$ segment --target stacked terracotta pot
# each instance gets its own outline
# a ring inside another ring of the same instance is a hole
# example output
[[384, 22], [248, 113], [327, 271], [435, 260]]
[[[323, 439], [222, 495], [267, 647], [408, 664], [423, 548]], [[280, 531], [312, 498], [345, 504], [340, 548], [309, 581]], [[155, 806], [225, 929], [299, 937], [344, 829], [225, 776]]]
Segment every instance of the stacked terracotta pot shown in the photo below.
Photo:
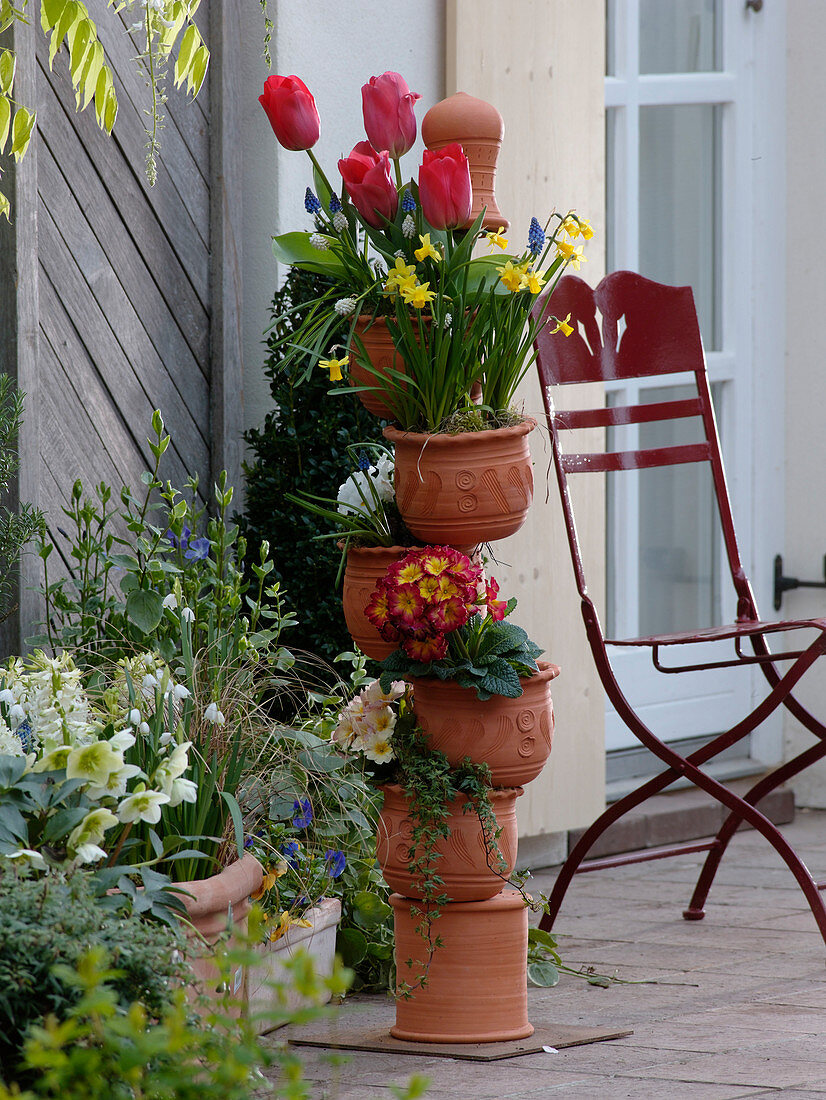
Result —
[[[463, 798], [450, 806], [449, 837], [438, 844], [438, 873], [448, 899], [432, 927], [441, 944], [433, 952], [416, 929], [421, 922], [423, 885], [409, 870], [413, 824], [404, 790], [395, 786], [386, 788], [376, 855], [393, 893], [398, 985], [412, 991], [398, 998], [393, 1037], [418, 1042], [473, 1043], [515, 1040], [529, 1036], [534, 1030], [528, 1019], [526, 970], [528, 913], [522, 894], [505, 886], [517, 858], [516, 800], [525, 784], [536, 778], [550, 754], [554, 726], [550, 682], [559, 672], [555, 665], [541, 664], [539, 673], [522, 681], [523, 694], [514, 700], [497, 695], [482, 703], [473, 689], [459, 687], [455, 682], [415, 678], [413, 708], [430, 745], [456, 764], [466, 757], [490, 767], [493, 787], [491, 801], [500, 833], [497, 843], [502, 860], [488, 850], [477, 814], [463, 811]], [[463, 550], [508, 536], [521, 528], [532, 500], [533, 483], [528, 437], [535, 423], [529, 420], [514, 427], [454, 435], [423, 436], [387, 428], [384, 435], [396, 446], [396, 499], [406, 524], [415, 535], [430, 545], [450, 545]], [[390, 647], [361, 615], [376, 584], [392, 560], [408, 551], [399, 548], [352, 552], [348, 562], [347, 623], [363, 651], [380, 660]]]

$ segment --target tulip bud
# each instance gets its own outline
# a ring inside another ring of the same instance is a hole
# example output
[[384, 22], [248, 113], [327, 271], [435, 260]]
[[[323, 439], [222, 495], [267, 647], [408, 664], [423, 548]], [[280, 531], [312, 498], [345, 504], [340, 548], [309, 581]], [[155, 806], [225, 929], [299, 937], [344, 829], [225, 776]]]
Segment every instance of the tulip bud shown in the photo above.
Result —
[[398, 159], [412, 147], [416, 138], [417, 128], [413, 105], [421, 96], [416, 93], [411, 93], [405, 80], [396, 72], [386, 72], [379, 76], [373, 76], [362, 88], [363, 113], [365, 129], [371, 145], [378, 152], [387, 150], [391, 158]]
[[258, 99], [266, 113], [277, 139], [282, 146], [290, 150], [308, 150], [317, 142], [320, 134], [320, 120], [313, 96], [302, 81], [296, 76], [270, 75], [264, 86], [264, 92]]
[[348, 158], [339, 160], [338, 166], [350, 198], [364, 221], [373, 228], [382, 228], [385, 219], [392, 220], [395, 216], [398, 206], [398, 195], [390, 175], [390, 159], [387, 150], [377, 153], [367, 141], [356, 143]]
[[425, 219], [435, 229], [455, 228], [464, 226], [470, 218], [472, 203], [472, 192], [468, 160], [459, 143], [453, 143], [436, 150], [425, 150], [419, 173], [419, 199]]

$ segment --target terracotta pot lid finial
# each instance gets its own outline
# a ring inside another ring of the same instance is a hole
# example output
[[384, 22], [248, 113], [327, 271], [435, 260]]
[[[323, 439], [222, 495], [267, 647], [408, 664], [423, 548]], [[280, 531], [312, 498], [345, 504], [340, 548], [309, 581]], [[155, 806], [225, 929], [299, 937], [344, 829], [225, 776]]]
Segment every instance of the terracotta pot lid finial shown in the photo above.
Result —
[[460, 142], [469, 161], [473, 195], [473, 203], [470, 218], [465, 228], [471, 225], [483, 207], [487, 208], [482, 225], [484, 229], [508, 228], [510, 222], [500, 213], [495, 196], [496, 165], [504, 134], [504, 124], [501, 114], [492, 104], [463, 92], [459, 92], [434, 105], [424, 116], [421, 126], [422, 138], [427, 148], [435, 150], [454, 142]]

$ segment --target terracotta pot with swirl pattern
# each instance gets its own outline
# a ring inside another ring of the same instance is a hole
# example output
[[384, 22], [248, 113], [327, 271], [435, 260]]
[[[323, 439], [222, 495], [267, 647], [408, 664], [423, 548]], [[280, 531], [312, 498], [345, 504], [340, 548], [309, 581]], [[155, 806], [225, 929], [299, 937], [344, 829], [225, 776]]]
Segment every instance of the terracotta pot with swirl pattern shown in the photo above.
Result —
[[527, 418], [519, 424], [475, 432], [422, 434], [386, 427], [383, 434], [395, 447], [395, 484], [397, 504], [407, 526], [416, 537], [431, 545], [477, 545], [502, 539], [518, 531], [524, 522], [533, 499], [533, 477], [528, 435], [536, 426], [536, 420]]
[[388, 642], [383, 639], [376, 628], [366, 617], [365, 610], [379, 581], [392, 563], [409, 553], [410, 547], [391, 546], [365, 547], [350, 546], [347, 552], [347, 559], [343, 583], [342, 599], [345, 622], [355, 644], [369, 657], [380, 662], [398, 647], [398, 641]]
[[[444, 889], [450, 901], [481, 901], [493, 897], [502, 890], [516, 863], [517, 839], [516, 798], [523, 793], [521, 787], [490, 790], [490, 798], [500, 833], [496, 843], [505, 865], [498, 871], [496, 853], [487, 854], [479, 818], [473, 810], [462, 812], [467, 800], [463, 795], [449, 805], [449, 837], [438, 843], [437, 850], [440, 856], [435, 871], [444, 882]], [[387, 884], [402, 897], [418, 898], [422, 896], [421, 882], [416, 880], [409, 870], [409, 855], [413, 831], [409, 799], [404, 789], [393, 783], [382, 787], [384, 802], [380, 815], [377, 842], [377, 857]]]
[[493, 786], [514, 786], [526, 784], [538, 776], [545, 764], [551, 751], [554, 723], [550, 683], [559, 673], [558, 666], [539, 661], [539, 674], [521, 680], [523, 694], [515, 699], [495, 695], [485, 701], [479, 701], [475, 689], [461, 687], [454, 681], [420, 677], [413, 680], [414, 710], [431, 748], [441, 750], [455, 766], [467, 755], [475, 763], [486, 763], [490, 766]]

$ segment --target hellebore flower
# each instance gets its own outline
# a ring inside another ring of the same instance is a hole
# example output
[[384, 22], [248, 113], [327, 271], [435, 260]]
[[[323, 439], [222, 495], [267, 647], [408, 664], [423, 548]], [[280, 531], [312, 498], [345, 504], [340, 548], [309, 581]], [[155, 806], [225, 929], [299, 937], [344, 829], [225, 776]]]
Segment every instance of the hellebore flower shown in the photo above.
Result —
[[472, 195], [469, 162], [459, 143], [452, 143], [438, 150], [425, 150], [419, 172], [419, 198], [424, 217], [435, 229], [458, 228], [468, 222], [471, 213]]
[[412, 147], [416, 139], [417, 127], [414, 111], [414, 104], [421, 96], [411, 92], [404, 78], [397, 73], [389, 71], [377, 76], [371, 77], [368, 83], [362, 86], [362, 99], [365, 130], [370, 143], [377, 152], [387, 151], [392, 159], [398, 159]]
[[320, 120], [313, 96], [302, 81], [294, 75], [287, 76], [271, 75], [264, 84], [264, 91], [259, 100], [269, 120], [277, 139], [282, 146], [292, 151], [309, 150], [317, 143], [320, 133]]
[[338, 166], [350, 198], [364, 221], [373, 228], [381, 228], [385, 219], [392, 220], [395, 216], [398, 205], [398, 195], [390, 175], [390, 159], [387, 150], [377, 153], [367, 141], [356, 143], [348, 158], [339, 160]]

